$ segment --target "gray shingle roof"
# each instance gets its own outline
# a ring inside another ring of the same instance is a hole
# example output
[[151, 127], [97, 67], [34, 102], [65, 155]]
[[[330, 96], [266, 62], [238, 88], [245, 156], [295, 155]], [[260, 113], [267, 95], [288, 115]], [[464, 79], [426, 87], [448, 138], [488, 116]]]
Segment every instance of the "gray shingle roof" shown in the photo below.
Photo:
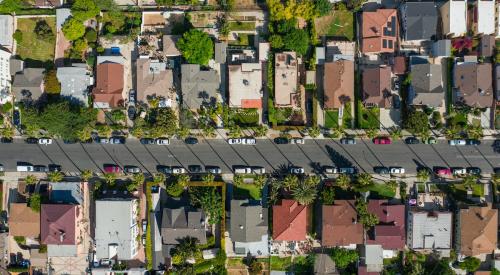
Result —
[[411, 67], [412, 84], [410, 89], [409, 102], [414, 105], [424, 105], [432, 107], [437, 107], [441, 106], [444, 96], [444, 92], [442, 84], [442, 69], [440, 64], [418, 64]]
[[438, 22], [438, 11], [435, 2], [419, 2], [407, 2], [404, 6], [403, 11], [406, 22], [405, 36], [405, 40], [430, 40], [435, 38], [437, 30]]
[[88, 103], [87, 93], [87, 89], [90, 84], [90, 77], [88, 73], [86, 68], [81, 66], [77, 67], [61, 67], [57, 69], [57, 77], [61, 85], [61, 96], [66, 97], [85, 105], [85, 107]]
[[199, 65], [195, 64], [182, 64], [181, 69], [182, 78], [181, 83], [181, 87], [183, 98], [183, 102], [186, 107], [190, 109], [196, 109], [205, 104], [210, 104], [219, 101], [220, 95], [219, 89], [220, 87], [220, 79], [218, 74], [215, 70], [201, 71]]
[[432, 48], [432, 55], [435, 57], [446, 56], [450, 56], [451, 52], [451, 40], [447, 39], [443, 40], [439, 40], [433, 43]]
[[409, 222], [408, 231], [408, 246], [413, 249], [451, 249], [452, 223], [452, 213], [448, 212], [416, 212], [410, 211], [408, 218]]
[[263, 208], [259, 203], [252, 203], [247, 200], [231, 200], [231, 209], [230, 232], [231, 240], [235, 242], [256, 242], [262, 240], [262, 236], [268, 234], [268, 213], [267, 208]]
[[11, 15], [0, 15], [0, 45], [9, 47], [13, 45], [13, 38], [12, 36], [14, 31], [13, 18]]
[[12, 91], [16, 99], [16, 102], [26, 98], [30, 98], [33, 100], [38, 100], [42, 93], [41, 85], [44, 79], [44, 68], [25, 68], [22, 72], [15, 75], [12, 87]]
[[197, 238], [200, 244], [206, 244], [206, 234], [204, 226], [205, 216], [201, 210], [197, 209], [191, 209], [188, 207], [179, 207], [181, 208], [173, 209], [166, 208], [163, 210], [161, 234], [164, 244], [178, 244], [180, 239], [187, 237], [192, 237]]

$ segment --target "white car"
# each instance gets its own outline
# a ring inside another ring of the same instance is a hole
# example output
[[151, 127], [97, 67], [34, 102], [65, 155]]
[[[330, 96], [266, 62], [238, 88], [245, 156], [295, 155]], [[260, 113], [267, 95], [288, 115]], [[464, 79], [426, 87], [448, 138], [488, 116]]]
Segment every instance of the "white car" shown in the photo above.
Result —
[[52, 139], [50, 138], [40, 138], [38, 141], [39, 144], [44, 145], [48, 145], [52, 144]]
[[170, 143], [169, 139], [167, 138], [157, 138], [159, 139], [155, 139], [157, 140], [155, 141], [157, 145], [169, 145]]
[[338, 172], [336, 167], [332, 166], [323, 166], [323, 170], [325, 174], [337, 174]]
[[265, 172], [266, 172], [264, 167], [252, 167], [252, 173], [257, 174], [265, 174]]
[[172, 174], [185, 174], [186, 172], [185, 168], [181, 167], [172, 167]]
[[238, 138], [230, 138], [229, 140], [228, 138], [228, 142], [230, 145], [241, 144], [242, 144], [242, 139]]
[[356, 168], [352, 167], [343, 167], [339, 168], [339, 173], [342, 174], [355, 174], [356, 172]]
[[242, 144], [251, 145], [255, 145], [256, 143], [256, 139], [254, 138], [242, 138], [241, 140]]
[[452, 170], [452, 174], [456, 176], [459, 176], [467, 174], [467, 172], [465, 168], [459, 167], [455, 167], [450, 170]]
[[389, 170], [390, 174], [403, 174], [405, 173], [405, 169], [402, 167], [390, 167]]
[[304, 174], [305, 172], [304, 168], [295, 166], [296, 167], [291, 167], [289, 171], [292, 174]]
[[207, 168], [206, 166], [205, 170], [209, 173], [214, 174], [221, 174], [222, 172], [221, 168], [217, 167], [211, 167]]
[[302, 138], [292, 138], [290, 141], [291, 144], [305, 144], [305, 140]]
[[453, 140], [449, 140], [449, 145], [452, 146], [459, 146], [466, 145], [466, 141], [462, 139], [451, 139]]
[[252, 173], [252, 171], [251, 167], [243, 166], [239, 166], [241, 167], [235, 167], [234, 169], [234, 173], [237, 174], [248, 174]]

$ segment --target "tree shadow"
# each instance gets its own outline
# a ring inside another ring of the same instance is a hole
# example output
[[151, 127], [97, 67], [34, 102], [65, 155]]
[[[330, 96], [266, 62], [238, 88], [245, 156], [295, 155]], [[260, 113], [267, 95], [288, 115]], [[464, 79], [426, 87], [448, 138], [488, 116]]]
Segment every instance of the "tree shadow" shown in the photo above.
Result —
[[352, 167], [354, 166], [352, 162], [344, 156], [332, 148], [331, 146], [327, 145], [326, 144], [326, 149], [330, 158], [336, 167]]

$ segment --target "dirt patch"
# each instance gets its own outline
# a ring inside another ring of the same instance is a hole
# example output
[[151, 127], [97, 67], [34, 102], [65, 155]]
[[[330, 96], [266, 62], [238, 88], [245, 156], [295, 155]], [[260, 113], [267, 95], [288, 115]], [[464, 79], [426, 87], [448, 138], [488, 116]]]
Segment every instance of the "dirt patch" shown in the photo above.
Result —
[[354, 36], [354, 16], [351, 12], [347, 11], [333, 11], [328, 15], [314, 19], [316, 30], [318, 35], [323, 36], [323, 35], [327, 36], [342, 37], [346, 38], [351, 41], [353, 40]]

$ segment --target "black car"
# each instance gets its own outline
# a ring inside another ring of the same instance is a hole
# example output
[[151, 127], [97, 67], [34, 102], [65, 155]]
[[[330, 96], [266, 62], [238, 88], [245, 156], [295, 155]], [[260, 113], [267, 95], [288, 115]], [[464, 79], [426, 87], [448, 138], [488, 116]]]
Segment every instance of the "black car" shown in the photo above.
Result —
[[347, 145], [356, 144], [356, 142], [354, 138], [342, 138], [341, 140], [340, 138], [340, 143], [343, 144]]
[[61, 165], [53, 164], [49, 164], [48, 168], [49, 172], [61, 172], [62, 168], [61, 169]]
[[478, 167], [468, 167], [467, 169], [466, 167], [467, 174], [476, 175], [480, 175], [481, 173], [481, 169]]
[[127, 109], [128, 116], [130, 120], [134, 120], [136, 116], [136, 108], [133, 106], [129, 106], [128, 111]]
[[188, 144], [192, 145], [197, 144], [198, 144], [198, 139], [194, 137], [189, 137], [185, 139], [185, 143]]
[[289, 140], [287, 138], [283, 137], [278, 137], [274, 139], [274, 142], [277, 144], [288, 144], [289, 142]]
[[0, 142], [3, 143], [13, 143], [13, 139], [12, 138], [8, 138], [4, 137], [0, 139]]
[[33, 168], [34, 172], [48, 172], [48, 168], [44, 165], [34, 165]]
[[140, 141], [140, 143], [146, 145], [155, 144], [155, 140], [151, 138], [141, 138]]
[[203, 169], [202, 168], [200, 165], [189, 165], [188, 168], [189, 172], [194, 173], [201, 173]]
[[28, 138], [24, 141], [26, 141], [26, 143], [31, 144], [38, 144], [38, 139], [36, 138]]
[[418, 144], [420, 143], [418, 139], [415, 137], [408, 137], [405, 139], [405, 143], [408, 144]]
[[500, 175], [500, 167], [495, 167], [493, 170], [494, 174], [496, 175]]
[[15, 126], [19, 126], [21, 125], [21, 121], [20, 114], [19, 110], [14, 110], [13, 113], [13, 123]]
[[374, 172], [377, 174], [389, 174], [390, 171], [389, 170], [387, 167], [379, 166], [378, 167], [374, 167]]
[[475, 145], [479, 145], [482, 143], [479, 140], [475, 139], [467, 139], [466, 141], [466, 145], [472, 145], [477, 146]]
[[111, 145], [112, 144], [125, 144], [125, 138], [121, 136], [114, 136], [116, 137], [111, 137], [109, 140]]

